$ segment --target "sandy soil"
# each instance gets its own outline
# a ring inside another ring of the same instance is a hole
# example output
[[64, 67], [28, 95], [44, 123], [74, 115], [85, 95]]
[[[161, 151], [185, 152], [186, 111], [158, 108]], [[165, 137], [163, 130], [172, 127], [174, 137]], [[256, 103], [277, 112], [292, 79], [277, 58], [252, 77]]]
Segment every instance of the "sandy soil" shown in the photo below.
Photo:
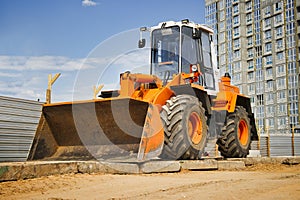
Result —
[[74, 174], [46, 177], [34, 179], [0, 183], [0, 199], [46, 199], [50, 200], [73, 199], [204, 199], [223, 200], [246, 199], [265, 200], [270, 199], [275, 200], [279, 199], [300, 200], [300, 165], [289, 166], [279, 165], [257, 165], [259, 166], [249, 167], [242, 171], [186, 171], [178, 173], [149, 174], [145, 175], [130, 175], [84, 174]]

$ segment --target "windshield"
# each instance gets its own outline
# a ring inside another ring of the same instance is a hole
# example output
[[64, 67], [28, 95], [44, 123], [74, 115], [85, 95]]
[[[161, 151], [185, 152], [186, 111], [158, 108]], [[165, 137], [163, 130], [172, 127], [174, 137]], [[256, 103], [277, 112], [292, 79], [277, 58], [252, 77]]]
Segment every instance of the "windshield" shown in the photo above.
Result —
[[180, 29], [179, 26], [177, 26], [166, 28], [154, 30], [152, 33], [152, 46], [151, 50], [152, 50], [151, 54], [152, 62], [152, 74], [156, 75], [160, 78], [165, 82], [172, 78], [173, 74], [177, 74], [179, 70], [178, 71], [179, 63], [179, 51], [180, 33]]

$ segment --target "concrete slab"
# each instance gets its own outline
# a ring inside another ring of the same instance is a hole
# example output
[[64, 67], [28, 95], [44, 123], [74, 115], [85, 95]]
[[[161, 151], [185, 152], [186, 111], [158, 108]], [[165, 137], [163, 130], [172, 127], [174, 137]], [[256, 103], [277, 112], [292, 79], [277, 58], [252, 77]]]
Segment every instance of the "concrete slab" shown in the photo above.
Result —
[[139, 167], [140, 166], [136, 163], [117, 163], [101, 162], [99, 166], [101, 166], [101, 168], [99, 168], [99, 172], [108, 173], [126, 174], [138, 174], [140, 172]]
[[245, 167], [245, 163], [242, 161], [218, 161], [218, 170], [235, 170], [244, 169]]
[[73, 173], [99, 173], [122, 174], [154, 173], [173, 172], [178, 172], [183, 169], [190, 170], [236, 170], [243, 169], [247, 166], [259, 164], [284, 164], [293, 165], [300, 164], [300, 156], [296, 157], [278, 157], [268, 158], [264, 157], [220, 160], [213, 159], [177, 161], [169, 161], [155, 160], [142, 163], [138, 162], [127, 162], [89, 161], [38, 161], [22, 162], [0, 163], [0, 181], [11, 181], [15, 180], [36, 178], [44, 176]]
[[181, 168], [179, 161], [150, 161], [140, 164], [140, 172], [143, 173], [155, 173], [172, 172], [178, 172], [182, 169]]
[[182, 169], [193, 170], [217, 170], [218, 168], [218, 161], [212, 159], [209, 159], [205, 160], [196, 160], [180, 161], [180, 164]]

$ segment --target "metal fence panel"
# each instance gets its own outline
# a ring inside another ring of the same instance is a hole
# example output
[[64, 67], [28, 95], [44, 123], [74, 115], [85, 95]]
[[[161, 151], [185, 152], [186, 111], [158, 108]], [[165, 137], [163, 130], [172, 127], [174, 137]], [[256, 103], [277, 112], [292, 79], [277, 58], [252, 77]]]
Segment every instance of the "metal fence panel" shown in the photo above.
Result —
[[300, 156], [300, 136], [296, 137], [294, 139], [294, 148], [295, 156]]
[[27, 157], [32, 144], [36, 129], [38, 125], [41, 114], [42, 106], [41, 102], [27, 100], [8, 97], [0, 96], [0, 162], [7, 161], [26, 161]]
[[[268, 136], [266, 135], [261, 135], [260, 138], [260, 152], [262, 157], [264, 157], [268, 156], [268, 150], [269, 148], [271, 158], [272, 157], [283, 156], [292, 156], [292, 135], [290, 134], [286, 134], [282, 135], [270, 135], [270, 141], [268, 145]], [[296, 156], [300, 156], [300, 136], [299, 134], [295, 134], [294, 139], [294, 155]], [[252, 149], [256, 149], [254, 145]]]
[[270, 153], [271, 157], [282, 156], [291, 156], [292, 154], [292, 150], [291, 145], [292, 147], [291, 139], [291, 135], [287, 136], [271, 136], [270, 139], [270, 144], [271, 148]]

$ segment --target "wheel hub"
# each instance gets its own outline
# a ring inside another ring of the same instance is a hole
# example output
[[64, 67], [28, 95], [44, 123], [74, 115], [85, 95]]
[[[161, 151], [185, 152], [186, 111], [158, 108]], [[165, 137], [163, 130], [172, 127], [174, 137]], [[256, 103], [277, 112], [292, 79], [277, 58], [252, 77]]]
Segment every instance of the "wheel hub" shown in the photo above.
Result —
[[199, 113], [194, 112], [190, 114], [188, 128], [189, 135], [191, 139], [194, 144], [199, 144], [202, 138], [202, 122], [198, 114]]
[[238, 125], [238, 135], [239, 141], [242, 145], [246, 146], [244, 145], [247, 145], [249, 138], [248, 140], [249, 136], [248, 138], [249, 134], [249, 130], [248, 129], [247, 122], [243, 119], [241, 120], [240, 121]]

